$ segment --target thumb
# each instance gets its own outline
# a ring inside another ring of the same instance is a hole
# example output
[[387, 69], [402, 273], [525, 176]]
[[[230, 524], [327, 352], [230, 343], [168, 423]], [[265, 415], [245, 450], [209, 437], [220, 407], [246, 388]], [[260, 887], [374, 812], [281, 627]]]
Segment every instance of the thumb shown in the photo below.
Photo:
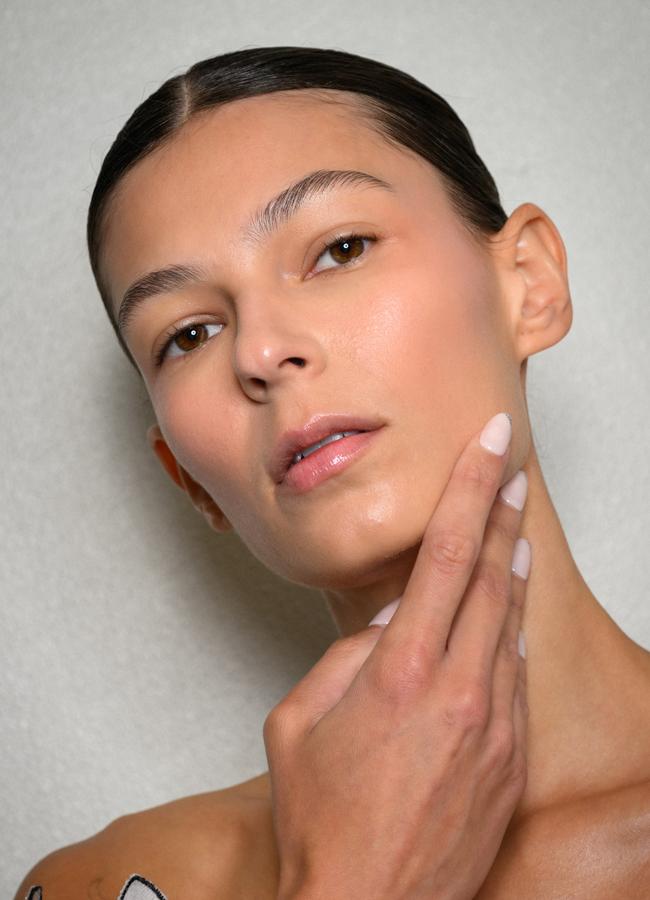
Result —
[[310, 731], [324, 715], [339, 703], [379, 640], [384, 630], [383, 626], [387, 624], [399, 604], [399, 598], [390, 603], [371, 620], [373, 624], [350, 636], [337, 639], [330, 646], [325, 653], [300, 681], [290, 691], [286, 698], [294, 713], [294, 720], [300, 729]]

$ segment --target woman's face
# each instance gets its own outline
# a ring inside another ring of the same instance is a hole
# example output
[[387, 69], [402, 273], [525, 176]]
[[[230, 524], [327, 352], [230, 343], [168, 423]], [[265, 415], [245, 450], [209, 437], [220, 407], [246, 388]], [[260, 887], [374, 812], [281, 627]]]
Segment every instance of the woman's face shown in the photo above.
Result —
[[[373, 583], [410, 555], [420, 540], [457, 458], [470, 436], [498, 411], [510, 410], [516, 426], [526, 418], [520, 373], [491, 253], [471, 237], [452, 207], [438, 172], [417, 155], [387, 143], [362, 120], [352, 103], [327, 103], [314, 91], [287, 91], [234, 102], [190, 120], [170, 143], [138, 163], [122, 181], [111, 203], [103, 248], [103, 269], [116, 312], [127, 289], [145, 274], [177, 265], [193, 270], [193, 280], [170, 278], [132, 311], [124, 336], [145, 380], [163, 436], [179, 464], [208, 494], [255, 556], [275, 572], [302, 585], [339, 588]], [[321, 414], [352, 414], [383, 423], [363, 452], [341, 470], [301, 493], [277, 484], [268, 468], [280, 436]], [[248, 222], [276, 194], [314, 171], [360, 171], [386, 183], [391, 189], [348, 178], [307, 196], [274, 224], [251, 237]], [[199, 330], [176, 335], [160, 367], [154, 362], [174, 326], [185, 330], [192, 324]], [[350, 233], [371, 238], [340, 244]]]

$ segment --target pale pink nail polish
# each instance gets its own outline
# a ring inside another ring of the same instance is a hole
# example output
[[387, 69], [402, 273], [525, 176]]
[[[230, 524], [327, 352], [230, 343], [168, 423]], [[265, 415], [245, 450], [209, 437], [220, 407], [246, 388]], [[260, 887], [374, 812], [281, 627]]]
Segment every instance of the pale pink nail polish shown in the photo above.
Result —
[[503, 455], [506, 451], [511, 439], [512, 433], [512, 421], [511, 416], [507, 413], [503, 412], [496, 415], [486, 424], [479, 438], [480, 444], [489, 451], [497, 455]]
[[528, 481], [527, 476], [524, 470], [519, 470], [510, 480], [503, 485], [499, 492], [500, 497], [509, 505], [520, 511], [524, 508], [528, 489]]
[[512, 562], [512, 572], [525, 580], [528, 578], [531, 564], [531, 550], [530, 543], [524, 538], [518, 538], [515, 544]]
[[388, 624], [398, 607], [401, 600], [401, 596], [392, 601], [378, 612], [372, 620], [367, 625], [380, 625], [384, 626]]
[[521, 630], [519, 630], [518, 637], [518, 651], [520, 656], [525, 660], [527, 656], [526, 642], [524, 632]]

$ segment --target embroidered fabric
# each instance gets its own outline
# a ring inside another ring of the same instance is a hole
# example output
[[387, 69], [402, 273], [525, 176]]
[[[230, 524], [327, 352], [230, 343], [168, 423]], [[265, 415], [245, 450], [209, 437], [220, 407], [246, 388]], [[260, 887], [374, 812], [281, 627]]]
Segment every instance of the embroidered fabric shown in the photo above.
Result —
[[[168, 900], [165, 896], [154, 884], [138, 874], [134, 874], [129, 877], [121, 890], [117, 900]], [[48, 900], [44, 897], [42, 886], [35, 885], [30, 888], [26, 896], [25, 900]]]

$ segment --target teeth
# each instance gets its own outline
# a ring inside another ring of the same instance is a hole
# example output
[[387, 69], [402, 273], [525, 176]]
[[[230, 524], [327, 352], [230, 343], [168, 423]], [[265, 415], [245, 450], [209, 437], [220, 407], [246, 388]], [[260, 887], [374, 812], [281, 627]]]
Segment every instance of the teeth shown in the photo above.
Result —
[[360, 431], [352, 430], [348, 431], [335, 433], [331, 435], [295, 454], [292, 460], [292, 464], [295, 464], [321, 447], [327, 444], [345, 437], [356, 434], [361, 433]]

